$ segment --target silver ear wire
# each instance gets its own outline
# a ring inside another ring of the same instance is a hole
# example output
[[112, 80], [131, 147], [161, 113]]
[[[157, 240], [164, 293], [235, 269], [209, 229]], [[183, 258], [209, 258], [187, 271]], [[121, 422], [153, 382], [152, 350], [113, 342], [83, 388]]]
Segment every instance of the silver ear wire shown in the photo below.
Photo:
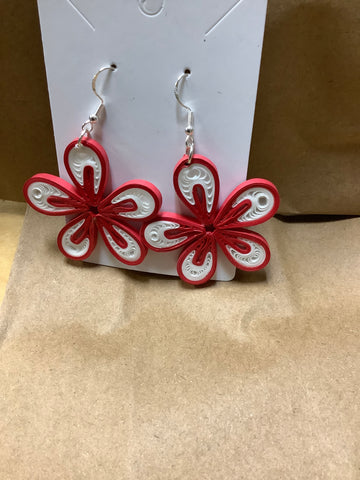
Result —
[[92, 81], [92, 89], [97, 98], [100, 100], [100, 104], [94, 114], [89, 116], [89, 119], [85, 122], [84, 122], [82, 126], [82, 130], [77, 143], [76, 147], [78, 148], [81, 146], [81, 142], [85, 135], [89, 135], [92, 131], [94, 127], [94, 124], [98, 121], [98, 117], [100, 112], [104, 105], [104, 98], [100, 95], [96, 89], [96, 84], [98, 76], [103, 72], [108, 70], [115, 71], [117, 67], [113, 63], [112, 65], [103, 67], [93, 76]]
[[114, 71], [116, 70], [116, 66], [115, 65], [111, 65], [111, 66], [102, 67], [93, 77], [92, 82], [92, 89], [94, 93], [98, 98], [100, 101], [101, 102], [99, 108], [98, 106], [97, 114], [105, 102], [102, 96], [97, 92], [96, 88], [96, 84], [98, 76], [103, 72], [109, 70]]
[[181, 106], [187, 110], [188, 114], [187, 125], [185, 129], [186, 137], [185, 144], [186, 150], [186, 154], [188, 158], [187, 164], [190, 165], [193, 157], [195, 144], [193, 135], [194, 131], [194, 114], [190, 107], [184, 104], [181, 100], [179, 96], [179, 86], [182, 81], [191, 74], [187, 72], [180, 75], [175, 84], [174, 93], [176, 99]]

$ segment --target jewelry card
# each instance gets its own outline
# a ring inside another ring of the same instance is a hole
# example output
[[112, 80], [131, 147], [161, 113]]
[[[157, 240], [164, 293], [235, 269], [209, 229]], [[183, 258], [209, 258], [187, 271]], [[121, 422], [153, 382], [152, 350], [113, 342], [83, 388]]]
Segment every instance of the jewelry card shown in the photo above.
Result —
[[[91, 137], [103, 146], [109, 158], [110, 173], [106, 194], [129, 180], [145, 179], [153, 184], [161, 191], [163, 199], [162, 210], [187, 215], [186, 210], [177, 199], [173, 184], [174, 167], [185, 152], [186, 111], [177, 104], [173, 90], [177, 79], [186, 69], [191, 72], [181, 91], [181, 98], [194, 112], [195, 153], [205, 156], [216, 164], [220, 179], [219, 203], [223, 203], [234, 188], [246, 179], [266, 12], [266, 0], [185, 0], [178, 2], [162, 0], [38, 0], [39, 11], [49, 92], [60, 176], [65, 180], [71, 181], [63, 163], [65, 149], [72, 140], [80, 135], [82, 123], [98, 108], [98, 101], [91, 89], [91, 78], [102, 66], [116, 64], [116, 71], [99, 79], [98, 87], [105, 100], [105, 108]], [[99, 241], [88, 262], [149, 272], [176, 275], [177, 252], [161, 253], [150, 251], [140, 265], [133, 266], [125, 265], [111, 255], [103, 242]], [[217, 268], [213, 279], [230, 280], [234, 276], [235, 268], [219, 249]]]

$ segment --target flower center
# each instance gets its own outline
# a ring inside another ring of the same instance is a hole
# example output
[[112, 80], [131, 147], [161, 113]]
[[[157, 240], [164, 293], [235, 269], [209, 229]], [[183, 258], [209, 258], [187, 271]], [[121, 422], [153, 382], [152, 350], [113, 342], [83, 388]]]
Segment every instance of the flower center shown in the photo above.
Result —
[[98, 209], [97, 206], [89, 206], [89, 208], [90, 212], [91, 212], [95, 215], [99, 214], [98, 213]]
[[207, 225], [205, 225], [205, 228], [206, 232], [213, 232], [215, 231], [215, 227], [211, 224]]

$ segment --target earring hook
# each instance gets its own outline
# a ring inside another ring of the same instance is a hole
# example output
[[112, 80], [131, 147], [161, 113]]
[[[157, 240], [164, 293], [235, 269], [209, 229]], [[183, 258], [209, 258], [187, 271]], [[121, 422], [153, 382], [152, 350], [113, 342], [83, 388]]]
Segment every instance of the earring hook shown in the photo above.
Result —
[[97, 98], [100, 100], [101, 104], [99, 108], [104, 104], [104, 100], [102, 96], [97, 92], [96, 88], [96, 84], [98, 76], [103, 72], [107, 70], [115, 71], [116, 69], [117, 68], [113, 65], [109, 65], [111, 66], [106, 66], [101, 68], [93, 77], [92, 82], [92, 89]]
[[190, 165], [194, 154], [194, 148], [195, 144], [193, 135], [194, 129], [194, 114], [191, 108], [183, 103], [179, 95], [179, 87], [181, 82], [191, 74], [187, 72], [185, 72], [179, 76], [175, 84], [174, 90], [174, 94], [178, 103], [187, 110], [188, 114], [187, 125], [185, 129], [186, 137], [185, 143], [186, 149], [186, 154], [188, 157], [187, 164]]
[[183, 103], [180, 98], [179, 95], [179, 86], [183, 79], [188, 77], [190, 74], [191, 73], [183, 72], [178, 78], [175, 84], [174, 91], [175, 96], [179, 104], [184, 108], [190, 112], [192, 112], [191, 108]]
[[100, 95], [96, 89], [96, 84], [98, 76], [103, 72], [107, 70], [115, 71], [117, 69], [116, 65], [112, 64], [113, 65], [103, 67], [93, 76], [92, 81], [92, 89], [97, 98], [100, 100], [100, 104], [94, 114], [89, 116], [89, 119], [83, 123], [82, 127], [82, 131], [76, 146], [79, 148], [82, 140], [85, 135], [89, 135], [92, 131], [94, 127], [94, 125], [98, 120], [98, 116], [100, 112], [104, 105], [104, 98]]

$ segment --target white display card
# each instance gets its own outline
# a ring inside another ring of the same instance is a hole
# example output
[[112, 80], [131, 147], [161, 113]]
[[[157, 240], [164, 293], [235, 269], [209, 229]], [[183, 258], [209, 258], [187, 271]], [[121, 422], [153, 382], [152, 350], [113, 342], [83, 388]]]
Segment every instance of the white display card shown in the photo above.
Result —
[[[103, 145], [109, 157], [111, 173], [109, 191], [131, 179], [143, 179], [151, 182], [161, 191], [163, 198], [162, 210], [188, 214], [177, 201], [172, 181], [174, 167], [185, 152], [186, 111], [177, 104], [173, 91], [178, 76], [186, 69], [192, 70], [181, 92], [181, 99], [193, 109], [195, 120], [195, 153], [208, 157], [217, 167], [220, 179], [220, 204], [233, 189], [246, 178], [261, 55], [267, 0], [38, 0], [42, 36], [60, 176], [70, 181], [63, 165], [63, 153], [67, 145], [81, 133], [81, 126], [98, 107], [98, 101], [91, 89], [91, 78], [101, 67], [115, 63], [118, 71], [99, 75], [97, 88], [105, 97], [105, 111], [100, 122], [96, 125], [93, 138]], [[98, 245], [88, 261], [96, 263], [142, 271], [176, 275], [176, 261], [180, 251], [161, 253], [149, 252], [144, 262], [136, 267], [123, 265], [110, 255], [99, 236]], [[219, 249], [218, 267], [214, 279], [229, 280], [234, 277], [235, 269]]]

